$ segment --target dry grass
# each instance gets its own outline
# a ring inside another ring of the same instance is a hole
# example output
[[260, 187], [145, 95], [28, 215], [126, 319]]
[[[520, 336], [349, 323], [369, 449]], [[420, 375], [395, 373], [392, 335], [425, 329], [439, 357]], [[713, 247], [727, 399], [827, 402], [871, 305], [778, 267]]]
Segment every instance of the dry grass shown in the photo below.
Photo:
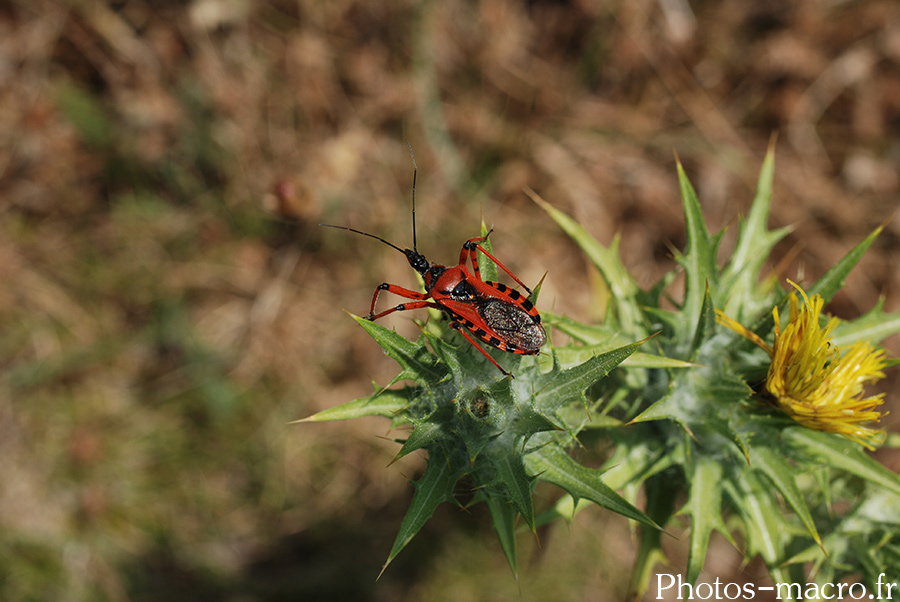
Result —
[[[574, 215], [604, 242], [620, 231], [625, 262], [647, 286], [669, 265], [668, 246], [684, 243], [672, 152], [687, 166], [713, 227], [722, 227], [749, 205], [757, 171], [772, 132], [779, 132], [773, 224], [797, 227], [780, 248], [783, 275], [813, 279], [898, 208], [900, 152], [900, 5], [890, 1], [780, 4], [733, 0], [690, 7], [682, 0], [610, 2], [412, 2], [237, 0], [74, 2], [14, 0], [0, 8], [0, 317], [0, 453], [5, 467], [0, 489], [0, 600], [310, 599], [403, 600], [619, 600], [633, 548], [623, 525], [597, 513], [545, 532], [540, 549], [524, 537], [520, 546], [532, 559], [518, 591], [479, 511], [472, 517], [446, 507], [376, 585], [374, 580], [412, 491], [403, 478], [416, 475], [417, 460], [384, 469], [395, 450], [381, 421], [286, 427], [284, 423], [362, 394], [392, 376], [393, 366], [341, 310], [365, 313], [373, 286], [385, 280], [413, 286], [412, 271], [396, 253], [370, 240], [316, 227], [317, 222], [344, 223], [408, 246], [411, 169], [406, 140], [417, 153], [420, 249], [432, 260], [451, 262], [483, 216], [496, 227], [495, 251], [527, 282], [548, 273], [541, 304], [574, 317], [596, 317], [594, 277], [577, 251], [521, 191], [526, 185]], [[894, 220], [831, 307], [836, 315], [857, 316], [885, 294], [889, 311], [899, 310], [898, 219]], [[736, 578], [737, 555], [714, 570], [732, 578], [758, 579], [752, 567]], [[407, 316], [392, 321], [406, 335], [417, 332]], [[888, 392], [897, 416], [897, 384]]]

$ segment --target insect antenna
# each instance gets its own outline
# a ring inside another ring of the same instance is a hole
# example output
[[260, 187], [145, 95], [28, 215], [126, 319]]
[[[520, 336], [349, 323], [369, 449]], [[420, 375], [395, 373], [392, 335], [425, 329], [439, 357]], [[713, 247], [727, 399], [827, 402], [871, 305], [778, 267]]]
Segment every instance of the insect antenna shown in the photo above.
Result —
[[410, 143], [407, 141], [414, 168], [412, 195], [413, 246], [413, 250], [407, 249], [403, 249], [378, 236], [349, 227], [320, 223], [319, 226], [328, 227], [345, 230], [375, 239], [399, 251], [405, 255], [411, 266], [419, 273], [424, 275], [431, 267], [431, 265], [426, 258], [417, 251], [416, 225], [415, 214], [415, 190], [417, 175], [417, 167]]
[[413, 251], [417, 252], [416, 224], [415, 209], [415, 194], [417, 174], [417, 167], [413, 151], [411, 145], [407, 139], [407, 143], [413, 164], [414, 170], [412, 189], [412, 216], [413, 238]]
[[365, 236], [378, 240], [387, 245], [399, 251], [405, 255], [407, 255], [406, 251], [384, 239], [375, 235], [352, 228], [329, 224], [320, 223], [319, 226], [345, 230]]

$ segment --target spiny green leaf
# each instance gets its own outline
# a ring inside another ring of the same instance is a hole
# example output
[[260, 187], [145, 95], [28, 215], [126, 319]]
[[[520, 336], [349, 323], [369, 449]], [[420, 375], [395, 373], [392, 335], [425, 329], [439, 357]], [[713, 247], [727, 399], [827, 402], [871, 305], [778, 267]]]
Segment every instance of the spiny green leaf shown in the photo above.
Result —
[[[867, 583], [874, 593], [879, 576], [886, 577], [888, 583], [892, 584], [892, 590], [897, 591], [899, 582], [897, 581], [896, 573], [892, 571], [887, 572], [885, 564], [880, 555], [876, 556], [876, 551], [870, 542], [860, 537], [851, 538], [851, 545], [852, 551], [859, 564], [862, 568]], [[884, 590], [877, 594], [880, 598], [887, 589], [883, 583]], [[875, 593], [869, 595], [869, 599], [878, 599]], [[898, 551], [896, 548], [893, 550], [895, 559]]]
[[835, 532], [823, 539], [822, 545], [814, 544], [807, 547], [795, 554], [784, 562], [785, 565], [799, 563], [809, 563], [820, 564], [827, 558], [822, 552], [823, 548], [827, 550], [829, 555], [834, 559], [839, 559], [845, 550], [849, 548], [850, 539], [846, 533], [842, 532]]
[[491, 458], [493, 467], [496, 472], [496, 481], [504, 486], [512, 503], [522, 516], [531, 530], [535, 530], [535, 520], [532, 496], [533, 478], [526, 473], [524, 465], [520, 446], [516, 444], [517, 438], [509, 437], [500, 437], [491, 449]]
[[621, 367], [626, 368], [666, 369], [684, 369], [698, 367], [693, 363], [664, 356], [640, 352], [636, 352], [631, 356], [622, 362]]
[[[678, 452], [668, 450], [658, 438], [650, 438], [645, 430], [641, 430], [640, 442], [627, 446], [619, 446], [614, 453], [603, 466], [604, 482], [615, 490], [622, 489], [631, 484], [645, 481], [683, 460]], [[627, 428], [634, 429], [639, 427], [633, 426]]]
[[508, 500], [498, 499], [494, 496], [487, 494], [486, 501], [491, 517], [494, 528], [503, 551], [514, 577], [518, 580], [517, 565], [517, 553], [515, 537], [515, 526], [516, 510]]
[[861, 242], [852, 249], [820, 278], [816, 283], [807, 289], [807, 293], [811, 297], [815, 294], [820, 294], [827, 303], [843, 285], [848, 274], [856, 265], [874, 241], [880, 234], [884, 226], [883, 223]]
[[858, 341], [877, 343], [900, 331], [900, 313], [883, 313], [884, 298], [880, 298], [875, 307], [864, 315], [851, 321], [843, 321], [835, 328], [831, 342], [839, 347], [849, 346]]
[[558, 424], [529, 406], [520, 406], [514, 419], [509, 426], [509, 431], [516, 436], [524, 437], [527, 440], [532, 435], [536, 433], [542, 432], [563, 430], [564, 424]]
[[[610, 347], [606, 345], [592, 345], [590, 346], [574, 346], [556, 347], [555, 351], [561, 367], [573, 367], [581, 364], [598, 355], [609, 351]], [[680, 360], [676, 360], [660, 356], [637, 352], [623, 362], [620, 366], [635, 368], [669, 368], [673, 369], [690, 367], [694, 364]]]
[[618, 317], [624, 331], [634, 336], [647, 336], [641, 325], [640, 310], [636, 301], [640, 290], [620, 260], [618, 250], [618, 238], [609, 249], [596, 241], [585, 229], [566, 214], [552, 206], [530, 189], [526, 189], [526, 194], [537, 204], [547, 212], [550, 216], [582, 250], [588, 258], [604, 277], [616, 302]]
[[[712, 420], [709, 426], [711, 430], [717, 433], [730, 442], [733, 443], [736, 449], [740, 454], [744, 462], [749, 462], [750, 448], [750, 433], [735, 428], [731, 420], [727, 418], [723, 420]], [[727, 447], [724, 451], [729, 452], [734, 451]], [[737, 407], [735, 411], [740, 411]]]
[[390, 418], [408, 406], [416, 391], [414, 388], [404, 388], [402, 389], [386, 389], [369, 397], [359, 399], [331, 408], [321, 411], [311, 416], [291, 423], [308, 422], [319, 422], [345, 420], [369, 416], [380, 416]]
[[570, 336], [577, 341], [587, 345], [596, 345], [607, 344], [611, 348], [621, 345], [623, 337], [621, 329], [614, 328], [606, 324], [586, 324], [551, 312], [543, 311], [542, 316], [545, 326], [551, 326]]
[[[818, 293], [827, 303], [843, 285], [846, 278], [881, 232], [884, 225], [877, 228], [861, 242], [852, 249], [815, 283], [805, 290], [810, 297]], [[750, 327], [751, 331], [764, 338], [772, 331], [774, 324], [774, 314], [770, 311], [765, 313]], [[753, 344], [743, 338], [737, 337], [734, 343], [734, 347], [748, 347]], [[783, 295], [778, 305], [784, 307], [787, 303], [788, 295]]]
[[740, 273], [755, 265], [768, 255], [768, 249], [766, 245], [762, 244], [768, 231], [767, 225], [771, 201], [774, 176], [774, 147], [770, 145], [758, 176], [756, 193], [751, 205], [749, 214], [741, 229], [736, 246], [729, 259], [729, 264], [724, 273]]
[[526, 464], [529, 472], [536, 474], [538, 479], [551, 483], [563, 489], [575, 499], [585, 498], [600, 506], [657, 529], [661, 529], [655, 522], [604, 483], [599, 470], [587, 468], [574, 460], [558, 445], [551, 443], [527, 455]]
[[634, 424], [658, 420], [672, 420], [684, 426], [688, 424], [684, 419], [686, 415], [684, 411], [682, 401], [693, 401], [694, 399], [688, 391], [684, 391], [681, 387], [671, 386], [667, 395], [656, 401], [649, 407], [633, 418], [629, 424]]
[[782, 435], [787, 443], [795, 447], [796, 451], [802, 453], [810, 463], [827, 465], [848, 472], [896, 493], [900, 493], [900, 477], [883, 466], [862, 451], [859, 445], [837, 435], [819, 432], [798, 426], [784, 429]]
[[723, 307], [726, 313], [738, 319], [747, 315], [755, 315], [763, 309], [757, 305], [764, 300], [760, 294], [759, 274], [760, 270], [775, 244], [791, 231], [790, 227], [772, 231], [768, 230], [767, 225], [772, 195], [772, 187], [774, 176], [774, 145], [770, 145], [758, 178], [756, 193], [747, 219], [741, 223], [737, 243], [722, 273], [715, 301], [716, 306]]
[[830, 480], [830, 472], [827, 466], [819, 466], [811, 469], [811, 473], [821, 494], [823, 505], [829, 514], [834, 514], [832, 490]]
[[638, 349], [646, 340], [637, 342], [594, 357], [580, 365], [564, 371], [559, 371], [555, 368], [551, 373], [542, 375], [538, 380], [540, 384], [536, 395], [536, 404], [539, 408], [552, 412], [567, 403], [581, 400], [584, 390], [589, 386], [608, 375], [608, 373]]
[[429, 352], [426, 346], [420, 342], [413, 343], [396, 333], [372, 321], [356, 316], [352, 317], [383, 347], [388, 355], [400, 364], [402, 371], [394, 380], [410, 379], [427, 387], [440, 381], [447, 373], [446, 368], [435, 363], [435, 358]]
[[777, 490], [781, 493], [785, 500], [794, 510], [816, 543], [821, 546], [821, 541], [812, 516], [809, 510], [804, 497], [795, 480], [796, 471], [793, 467], [786, 463], [784, 455], [768, 446], [761, 441], [757, 440], [757, 444], [751, 448], [751, 465], [767, 476]]
[[379, 577], [392, 561], [431, 517], [439, 504], [446, 501], [455, 502], [452, 493], [457, 477], [446, 462], [439, 458], [430, 458], [425, 472], [419, 480], [413, 483], [416, 489], [411, 505], [403, 520], [391, 551], [383, 566]]
[[[665, 557], [661, 548], [662, 531], [639, 523], [640, 545], [628, 589], [628, 600], [636, 600], [643, 599], [650, 581], [653, 569], [659, 564], [665, 564]], [[653, 521], [659, 524], [666, 524], [673, 515], [676, 502], [681, 496], [683, 484], [682, 479], [674, 478], [671, 473], [658, 473], [647, 479], [645, 487], [647, 494], [647, 513]]]
[[[760, 421], [758, 414], [748, 412], [745, 403], [753, 396], [753, 391], [742, 378], [733, 372], [730, 366], [724, 365], [719, 368], [719, 378], [713, 381], [708, 388], [715, 401], [716, 412], [708, 416], [708, 427], [735, 445], [745, 462], [748, 461], [751, 437], [756, 431]], [[732, 451], [728, 447], [726, 451]]]
[[716, 321], [715, 314], [708, 284], [703, 297], [700, 314], [698, 318], [693, 340], [690, 350], [690, 356], [695, 357], [706, 340], [715, 329]]
[[[640, 442], [628, 447], [620, 445], [599, 471], [603, 476], [603, 482], [614, 491], [646, 482], [652, 481], [655, 476], [661, 474], [668, 468], [684, 460], [678, 452], [666, 453], [658, 439], [639, 437]], [[542, 513], [536, 520], [539, 526], [560, 518], [570, 521], [577, 513], [594, 504], [585, 498], [575, 502], [571, 496], [565, 495], [554, 506]], [[658, 524], [664, 524], [668, 516], [662, 519], [650, 511], [654, 506], [654, 496], [648, 495], [648, 515]]]
[[410, 453], [417, 450], [426, 448], [432, 445], [436, 440], [440, 438], [444, 431], [444, 427], [442, 423], [430, 420], [416, 421], [415, 428], [411, 431], [403, 445], [394, 458], [391, 463], [395, 462]]
[[741, 513], [746, 530], [748, 557], [759, 553], [771, 568], [780, 564], [789, 538], [790, 528], [777, 505], [773, 503], [769, 487], [760, 481], [760, 477], [753, 470], [745, 469], [744, 471], [723, 483], [734, 505]]
[[574, 405], [570, 405], [559, 410], [556, 415], [566, 426], [569, 433], [577, 433], [583, 431], [602, 429], [612, 429], [624, 427], [624, 422], [617, 418], [605, 414], [601, 414], [591, 411], [587, 408]]
[[697, 324], [701, 312], [707, 284], [714, 284], [717, 278], [716, 255], [717, 240], [710, 236], [705, 224], [697, 196], [679, 160], [677, 164], [678, 177], [685, 216], [687, 245], [684, 255], [679, 259], [685, 270], [685, 298], [683, 307], [681, 340], [686, 343], [689, 341], [689, 332], [685, 329]]
[[896, 509], [900, 507], [900, 494], [888, 489], [879, 489], [872, 492], [865, 501], [862, 502], [856, 510], [854, 514], [868, 522], [873, 523], [880, 523], [891, 526], [895, 528], [895, 533], [900, 532], [896, 529], [900, 527], [900, 513], [896, 513]]
[[470, 349], [469, 345], [462, 347], [454, 345], [447, 341], [441, 337], [430, 332], [426, 331], [424, 335], [430, 344], [432, 349], [439, 360], [446, 365], [449, 375], [460, 375], [465, 374], [467, 370], [472, 370], [471, 361], [466, 362], [465, 356]]
[[689, 544], [689, 553], [686, 577], [688, 582], [694, 583], [702, 570], [707, 553], [709, 538], [714, 529], [726, 534], [728, 533], [723, 521], [721, 504], [723, 472], [721, 459], [706, 455], [696, 454], [690, 466], [690, 497], [683, 511], [691, 516], [691, 530]]
[[[705, 432], [717, 432], [723, 434], [730, 440], [735, 440], [736, 435], [731, 424], [733, 410], [751, 395], [752, 391], [745, 381], [738, 376], [722, 370], [717, 371], [708, 365], [675, 373], [667, 394], [636, 417], [630, 422], [637, 423], [665, 419], [673, 420], [690, 429], [700, 437]], [[700, 358], [700, 361], [714, 358]]]

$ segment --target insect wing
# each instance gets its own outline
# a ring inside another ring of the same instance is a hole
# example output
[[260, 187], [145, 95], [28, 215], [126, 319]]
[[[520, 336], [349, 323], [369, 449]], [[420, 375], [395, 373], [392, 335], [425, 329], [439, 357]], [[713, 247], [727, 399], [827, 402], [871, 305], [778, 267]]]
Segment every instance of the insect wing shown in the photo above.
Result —
[[498, 299], [488, 299], [478, 303], [478, 312], [490, 329], [499, 334], [501, 339], [510, 347], [518, 348], [525, 352], [535, 353], [546, 343], [546, 333], [538, 320], [517, 305]]
[[530, 355], [537, 354], [540, 348], [546, 341], [546, 335], [539, 319], [507, 300], [491, 296], [478, 296], [474, 300], [463, 302], [446, 299], [440, 300], [439, 306], [450, 314], [451, 319], [462, 325], [485, 343], [507, 352]]

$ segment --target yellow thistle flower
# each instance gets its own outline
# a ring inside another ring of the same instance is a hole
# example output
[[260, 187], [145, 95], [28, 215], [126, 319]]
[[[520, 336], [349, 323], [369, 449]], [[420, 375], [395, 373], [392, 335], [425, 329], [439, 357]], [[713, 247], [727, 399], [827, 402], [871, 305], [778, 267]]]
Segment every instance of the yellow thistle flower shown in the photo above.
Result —
[[885, 432], [861, 425], [868, 422], [877, 422], [882, 414], [875, 408], [883, 403], [883, 394], [863, 397], [863, 386], [884, 377], [885, 358], [883, 350], [877, 350], [867, 342], [858, 342], [843, 350], [832, 344], [829, 336], [840, 320], [831, 316], [823, 329], [819, 319], [825, 301], [817, 294], [810, 299], [799, 286], [790, 282], [803, 297], [804, 303], [801, 309], [795, 291], [789, 296], [790, 310], [788, 324], [781, 330], [777, 306], [774, 310], [774, 342], [772, 346], [717, 309], [717, 322], [749, 339], [768, 353], [771, 358], [765, 388], [780, 408], [800, 424], [811, 429], [841, 434], [871, 449], [884, 441]]

